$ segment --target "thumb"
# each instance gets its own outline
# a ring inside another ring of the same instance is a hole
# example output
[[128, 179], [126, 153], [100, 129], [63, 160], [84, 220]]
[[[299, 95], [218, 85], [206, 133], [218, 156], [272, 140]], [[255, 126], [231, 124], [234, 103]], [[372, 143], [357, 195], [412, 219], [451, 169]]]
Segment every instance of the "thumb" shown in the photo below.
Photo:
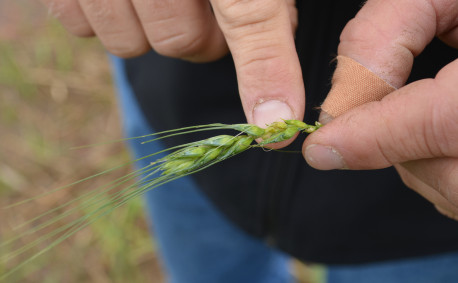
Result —
[[305, 104], [305, 94], [299, 62], [295, 47], [290, 15], [291, 13], [288, 4], [293, 1], [280, 0], [257, 0], [247, 1], [225, 0], [210, 0], [216, 17], [233, 57], [236, 69], [241, 100], [248, 122], [264, 127], [265, 125], [281, 119], [303, 119]]
[[304, 155], [308, 163], [315, 168], [324, 170], [345, 168], [354, 169], [377, 169], [408, 161], [438, 157], [458, 157], [458, 110], [458, 99], [456, 95], [458, 67], [458, 59], [443, 68], [434, 79], [421, 80], [410, 84], [390, 94], [380, 101], [369, 103], [348, 112], [336, 118], [318, 131], [307, 138], [304, 144]]

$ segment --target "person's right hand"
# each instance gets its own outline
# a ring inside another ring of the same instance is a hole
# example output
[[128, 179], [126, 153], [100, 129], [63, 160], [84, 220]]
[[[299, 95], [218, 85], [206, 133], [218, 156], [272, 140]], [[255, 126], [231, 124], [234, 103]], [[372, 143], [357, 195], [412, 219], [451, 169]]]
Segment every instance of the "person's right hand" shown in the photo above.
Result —
[[294, 0], [253, 0], [249, 1], [235, 0], [59, 0], [42, 0], [48, 7], [51, 15], [60, 20], [67, 30], [78, 36], [97, 36], [108, 51], [122, 57], [133, 57], [144, 53], [152, 48], [160, 54], [196, 62], [206, 62], [220, 58], [231, 51], [236, 68], [241, 99], [248, 122], [262, 126], [280, 119], [297, 119], [302, 120], [305, 106], [305, 95], [300, 66], [295, 48], [293, 32], [297, 23], [297, 13]]
[[[419, 55], [436, 35], [451, 47], [458, 48], [458, 0], [369, 0], [353, 20], [348, 23], [341, 35], [341, 40], [338, 50], [339, 54], [353, 59], [388, 84], [398, 89], [390, 93], [380, 101], [373, 101], [352, 109], [331, 119], [329, 113], [322, 115], [328, 122], [323, 128], [309, 136], [304, 145], [304, 155], [309, 164], [315, 168], [325, 170], [345, 168], [355, 170], [379, 169], [394, 165], [406, 185], [433, 203], [440, 212], [458, 221], [458, 56], [440, 70], [434, 78], [424, 79], [404, 85], [411, 71], [415, 55]], [[360, 82], [366, 95], [373, 94], [372, 89]], [[350, 97], [355, 94], [347, 92], [345, 96]], [[347, 74], [352, 74], [352, 70], [346, 69]], [[339, 100], [341, 109], [345, 103]], [[338, 86], [339, 81], [333, 85]]]

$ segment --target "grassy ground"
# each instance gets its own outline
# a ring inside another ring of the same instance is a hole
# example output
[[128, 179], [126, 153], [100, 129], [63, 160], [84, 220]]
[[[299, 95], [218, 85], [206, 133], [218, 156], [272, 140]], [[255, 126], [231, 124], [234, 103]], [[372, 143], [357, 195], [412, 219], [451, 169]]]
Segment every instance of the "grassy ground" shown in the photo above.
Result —
[[[102, 171], [129, 160], [129, 156], [122, 144], [107, 145], [76, 150], [71, 147], [121, 138], [117, 107], [114, 97], [109, 65], [104, 50], [95, 39], [78, 39], [67, 34], [58, 23], [48, 17], [44, 8], [31, 0], [0, 0], [0, 219], [0, 242], [4, 242], [26, 230], [37, 226], [36, 222], [14, 229], [27, 220], [73, 199], [89, 190], [108, 183], [129, 172], [130, 168], [70, 188], [10, 209], [1, 209], [9, 205]], [[141, 199], [136, 199], [67, 240], [55, 248], [29, 263], [9, 277], [5, 282], [163, 282], [163, 275], [151, 240], [143, 213]], [[316, 282], [322, 279], [322, 272], [294, 263], [294, 270], [299, 282]], [[15, 258], [0, 261], [0, 274], [6, 272], [45, 247], [50, 242], [46, 242], [35, 249]], [[38, 237], [34, 235], [20, 238], [14, 245], [0, 248], [0, 257], [34, 240]], [[52, 215], [59, 215], [64, 211], [56, 210]], [[60, 226], [50, 226], [48, 232]]]

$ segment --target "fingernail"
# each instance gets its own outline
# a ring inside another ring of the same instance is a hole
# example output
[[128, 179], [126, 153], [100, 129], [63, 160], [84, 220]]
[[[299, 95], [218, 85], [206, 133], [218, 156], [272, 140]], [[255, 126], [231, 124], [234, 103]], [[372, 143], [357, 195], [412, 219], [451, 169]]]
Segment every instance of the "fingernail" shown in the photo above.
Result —
[[253, 122], [258, 126], [263, 127], [276, 121], [280, 121], [283, 119], [293, 119], [295, 118], [291, 109], [287, 103], [277, 100], [268, 100], [256, 105], [253, 110]]
[[325, 111], [321, 111], [320, 115], [319, 116], [319, 122], [324, 125], [332, 121], [333, 119], [333, 117], [326, 112]]
[[342, 157], [334, 148], [317, 144], [313, 144], [306, 147], [304, 156], [306, 160], [309, 165], [317, 169], [323, 170], [342, 169], [347, 169], [344, 161]]

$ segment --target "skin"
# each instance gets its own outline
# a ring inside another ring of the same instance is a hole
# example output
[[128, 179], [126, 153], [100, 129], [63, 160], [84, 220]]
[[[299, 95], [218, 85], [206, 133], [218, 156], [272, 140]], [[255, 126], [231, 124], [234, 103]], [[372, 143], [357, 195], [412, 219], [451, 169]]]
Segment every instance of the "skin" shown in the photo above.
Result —
[[[458, 60], [451, 62], [440, 71], [434, 79], [423, 80], [404, 86], [414, 59], [436, 35], [453, 47], [458, 47], [458, 2], [454, 0], [369, 0], [353, 20], [349, 22], [342, 33], [338, 53], [353, 58], [398, 89], [381, 101], [367, 104], [334, 119], [323, 114], [322, 119], [327, 125], [308, 137], [304, 144], [304, 155], [308, 163], [315, 168], [325, 170], [344, 168], [351, 169], [374, 169], [395, 166], [406, 184], [432, 202], [445, 215], [458, 219], [458, 73]], [[162, 55], [198, 62], [212, 61], [222, 57], [230, 50], [235, 63], [242, 103], [248, 122], [262, 126], [281, 119], [303, 119], [305, 104], [305, 96], [300, 67], [294, 45], [293, 32], [297, 22], [297, 13], [293, 0], [186, 0], [42, 0], [48, 7], [50, 12], [72, 33], [78, 36], [97, 36], [109, 52], [122, 57], [139, 56], [152, 48]], [[279, 148], [291, 142], [286, 141], [272, 147]]]
[[[219, 59], [231, 51], [235, 63], [241, 99], [248, 122], [262, 127], [280, 119], [303, 119], [305, 105], [305, 94], [301, 71], [294, 44], [294, 31], [297, 24], [297, 11], [295, 7], [295, 0], [188, 0], [184, 1], [178, 0], [42, 0], [47, 6], [51, 15], [59, 19], [68, 31], [78, 36], [97, 36], [108, 51], [121, 57], [131, 57], [141, 55], [152, 48], [161, 55], [197, 62], [205, 62]], [[291, 143], [287, 141], [273, 147], [281, 147]]]
[[398, 89], [379, 102], [372, 102], [352, 110], [334, 119], [323, 112], [321, 118], [327, 125], [309, 137], [304, 144], [304, 155], [309, 164], [315, 168], [325, 170], [345, 168], [350, 169], [378, 169], [394, 165], [406, 185], [416, 191], [435, 205], [441, 213], [458, 220], [458, 60], [454, 60], [440, 70], [435, 78], [420, 80], [404, 86], [411, 69], [414, 57], [421, 53], [427, 44], [436, 36], [454, 48], [458, 48], [458, 0], [373, 0], [367, 2], [354, 19], [349, 22], [342, 33], [338, 53], [355, 59], [390, 84]]

